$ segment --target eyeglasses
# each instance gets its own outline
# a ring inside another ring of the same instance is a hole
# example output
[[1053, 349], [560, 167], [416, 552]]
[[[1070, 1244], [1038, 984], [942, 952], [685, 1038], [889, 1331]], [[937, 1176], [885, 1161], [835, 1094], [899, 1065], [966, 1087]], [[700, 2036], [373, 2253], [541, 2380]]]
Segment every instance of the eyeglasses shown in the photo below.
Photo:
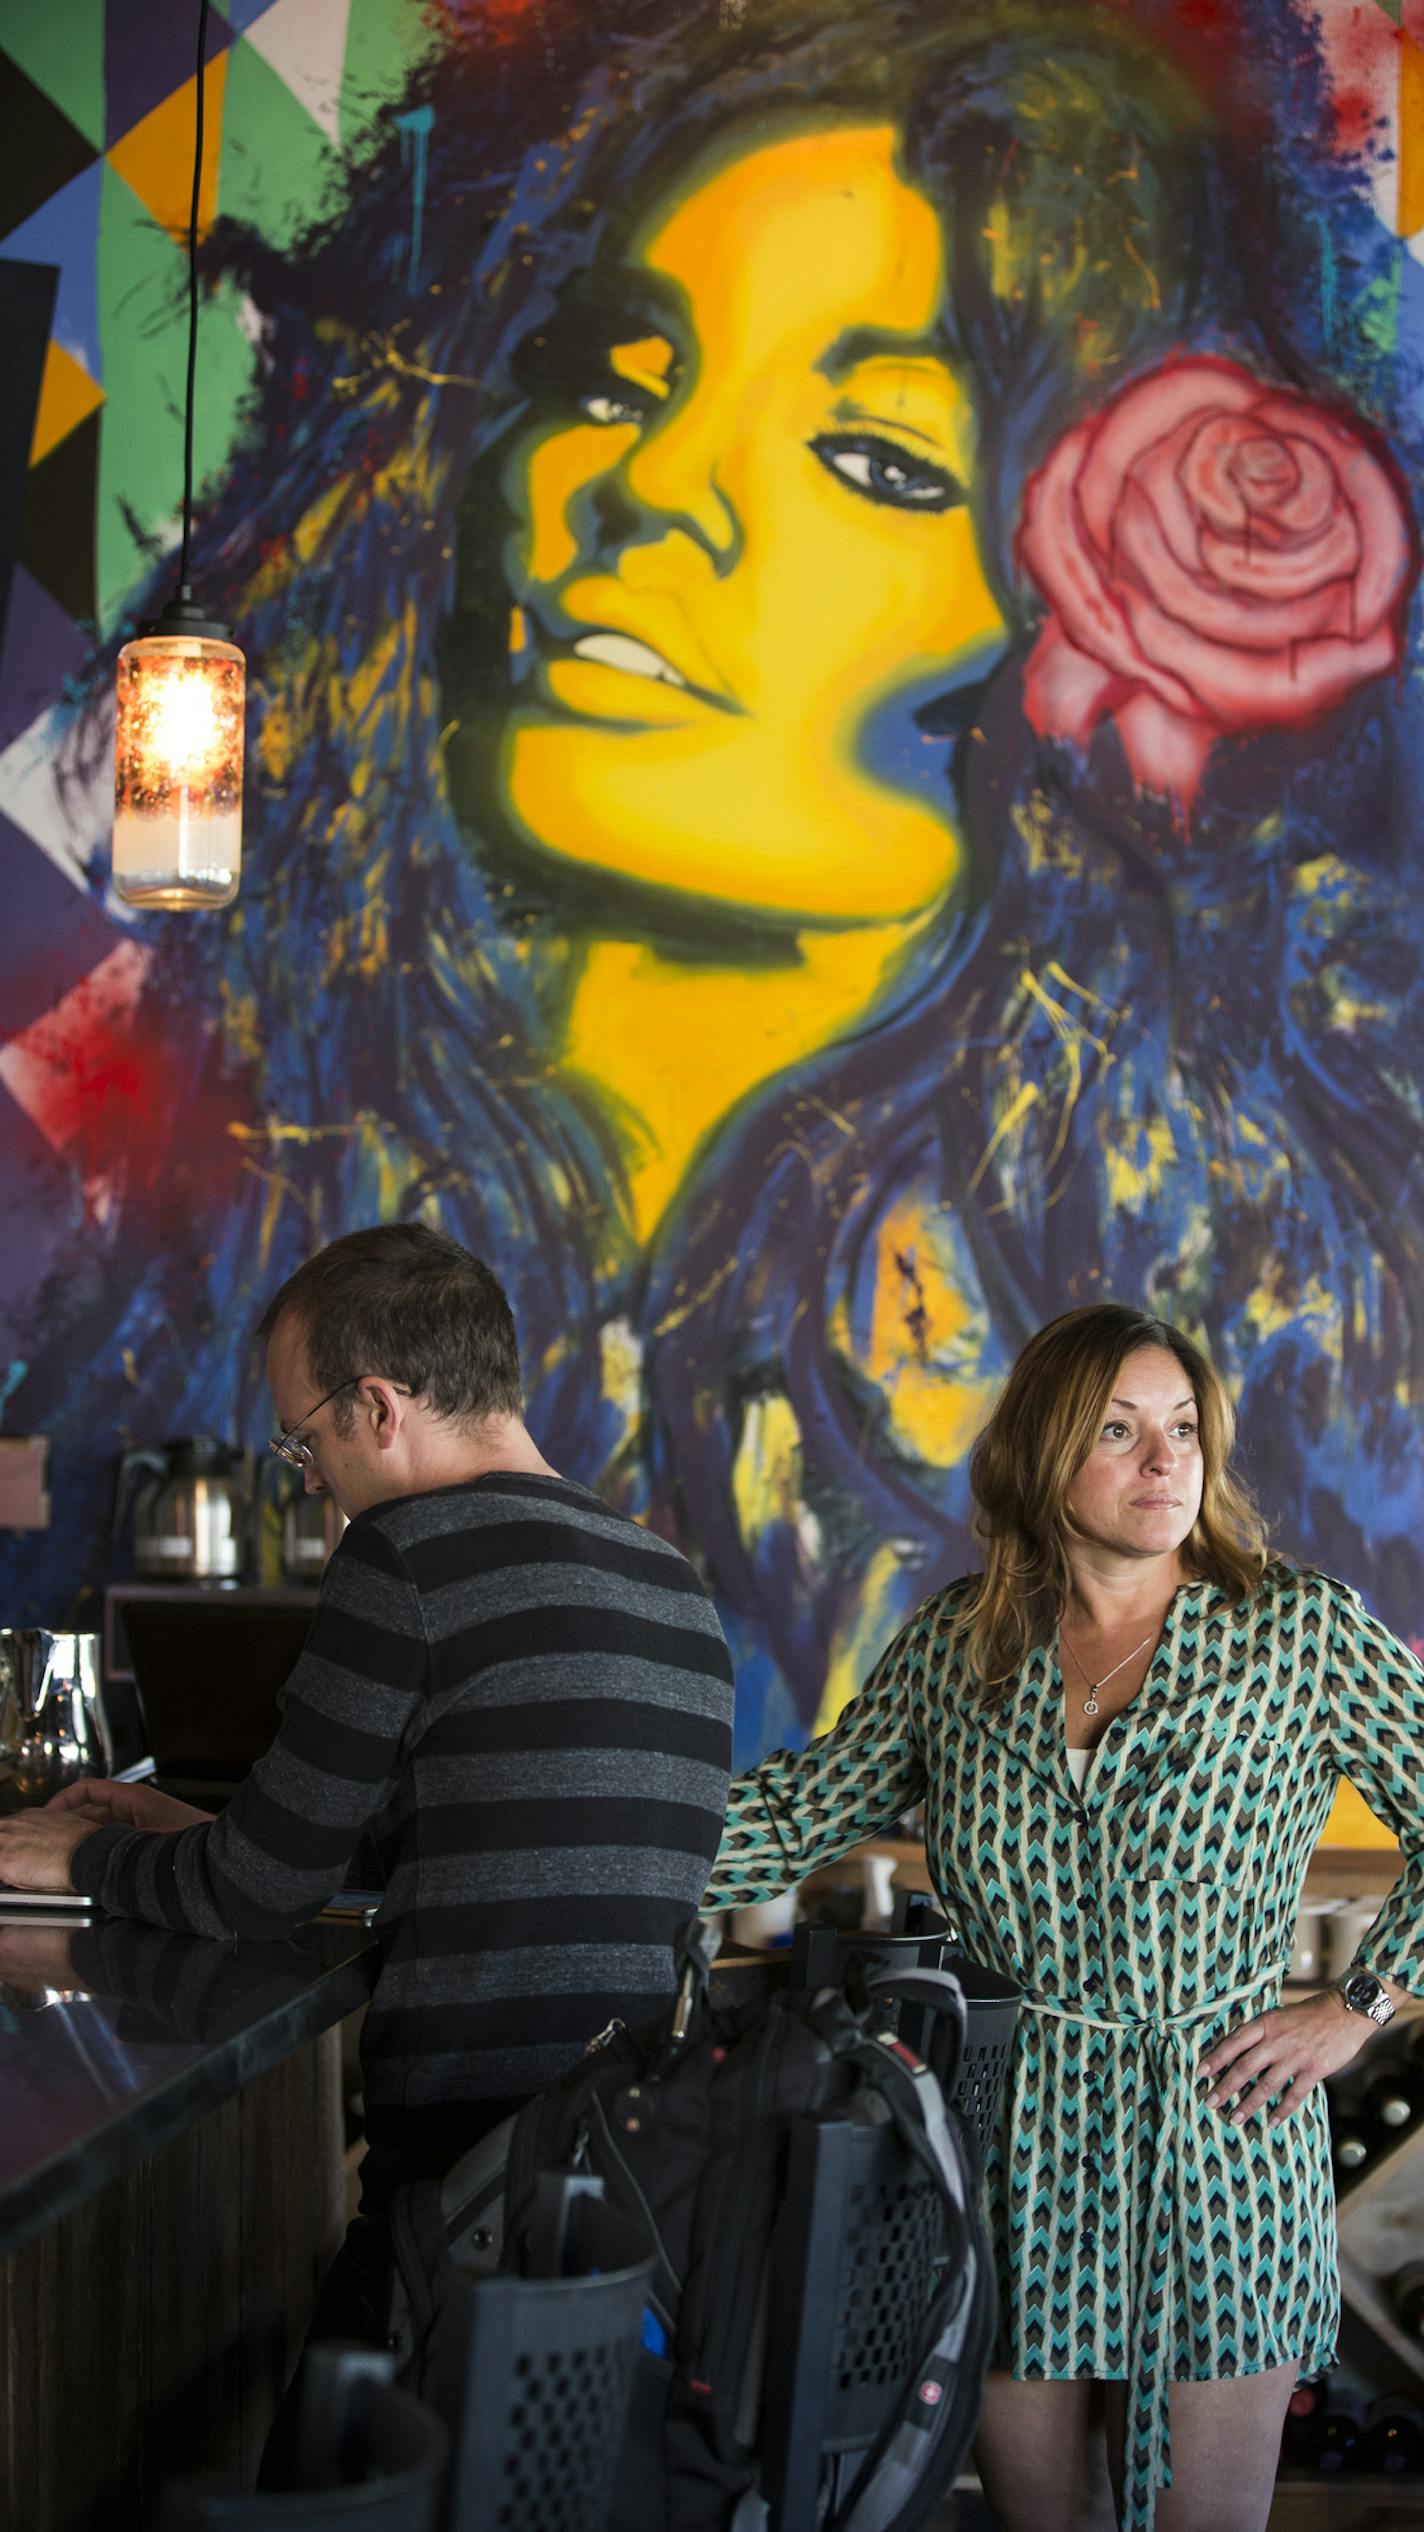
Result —
[[293, 1441], [291, 1437], [300, 1427], [309, 1424], [326, 1404], [347, 1389], [358, 1385], [361, 1380], [372, 1375], [354, 1375], [341, 1383], [281, 1434], [269, 1440], [270, 1450], [287, 1464], [302, 1471], [315, 1466], [311, 1450], [306, 1443]]

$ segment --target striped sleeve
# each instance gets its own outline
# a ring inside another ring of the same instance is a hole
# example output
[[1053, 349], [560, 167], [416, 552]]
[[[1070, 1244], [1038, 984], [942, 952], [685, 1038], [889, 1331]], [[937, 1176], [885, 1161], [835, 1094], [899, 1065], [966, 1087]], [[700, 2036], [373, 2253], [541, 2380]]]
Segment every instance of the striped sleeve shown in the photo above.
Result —
[[343, 1883], [362, 1835], [393, 1796], [407, 1729], [426, 1698], [430, 1665], [420, 1601], [398, 1551], [374, 1524], [358, 1520], [349, 1527], [326, 1570], [311, 1632], [284, 1694], [284, 1715], [277, 1737], [218, 1819], [166, 1834], [105, 1825], [80, 1844], [70, 1867], [75, 1886], [114, 1913], [205, 1936], [273, 1937], [308, 1919]]
[[911, 1680], [923, 1666], [926, 1629], [921, 1611], [892, 1643], [832, 1729], [800, 1752], [778, 1751], [733, 1781], [724, 1832], [705, 1904], [716, 1910], [770, 1898], [859, 1842], [886, 1829], [922, 1798], [926, 1786], [923, 1753], [912, 1726]]
[[1424, 1996], [1424, 1667], [1365, 1607], [1353, 1591], [1337, 1583], [1327, 1661], [1331, 1746], [1334, 1762], [1399, 1839], [1403, 1870], [1361, 1945], [1356, 1965], [1397, 1982], [1415, 1996]]

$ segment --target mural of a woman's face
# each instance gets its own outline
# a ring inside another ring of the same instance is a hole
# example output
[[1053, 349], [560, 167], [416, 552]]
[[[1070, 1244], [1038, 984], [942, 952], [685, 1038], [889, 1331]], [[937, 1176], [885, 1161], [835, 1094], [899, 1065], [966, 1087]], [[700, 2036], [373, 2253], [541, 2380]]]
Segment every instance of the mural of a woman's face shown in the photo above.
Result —
[[976, 453], [970, 402], [937, 341], [945, 283], [940, 227], [928, 202], [902, 180], [890, 128], [822, 124], [706, 154], [645, 222], [604, 298], [599, 354], [563, 371], [563, 410], [533, 423], [509, 455], [504, 490], [516, 523], [507, 554], [514, 681], [498, 782], [506, 814], [529, 842], [572, 863], [804, 926], [882, 923], [929, 909], [954, 885], [960, 860], [947, 785], [917, 784], [911, 705], [984, 669], [1003, 643], [1004, 622], [980, 561], [965, 496]]

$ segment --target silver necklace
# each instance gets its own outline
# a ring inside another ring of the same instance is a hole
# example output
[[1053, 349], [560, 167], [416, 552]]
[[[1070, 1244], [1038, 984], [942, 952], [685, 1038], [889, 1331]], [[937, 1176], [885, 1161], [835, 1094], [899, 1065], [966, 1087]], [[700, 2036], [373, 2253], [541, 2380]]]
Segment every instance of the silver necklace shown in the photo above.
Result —
[[1071, 1643], [1060, 1631], [1060, 1644], [1066, 1647], [1083, 1681], [1088, 1688], [1089, 1694], [1082, 1707], [1084, 1714], [1094, 1717], [1098, 1712], [1097, 1692], [1124, 1668], [1153, 1640], [1159, 1629], [1154, 1627], [1120, 1662], [1095, 1681], [1091, 1679]]

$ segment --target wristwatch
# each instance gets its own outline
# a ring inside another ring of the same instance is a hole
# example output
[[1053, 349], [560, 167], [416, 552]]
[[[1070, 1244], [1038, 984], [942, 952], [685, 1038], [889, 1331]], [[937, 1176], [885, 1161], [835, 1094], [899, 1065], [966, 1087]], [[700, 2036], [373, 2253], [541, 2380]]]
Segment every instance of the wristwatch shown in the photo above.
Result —
[[1338, 1992], [1349, 2009], [1365, 2016], [1381, 2027], [1392, 2018], [1396, 2009], [1381, 1981], [1369, 1970], [1357, 1969], [1348, 1973], [1336, 1983]]

